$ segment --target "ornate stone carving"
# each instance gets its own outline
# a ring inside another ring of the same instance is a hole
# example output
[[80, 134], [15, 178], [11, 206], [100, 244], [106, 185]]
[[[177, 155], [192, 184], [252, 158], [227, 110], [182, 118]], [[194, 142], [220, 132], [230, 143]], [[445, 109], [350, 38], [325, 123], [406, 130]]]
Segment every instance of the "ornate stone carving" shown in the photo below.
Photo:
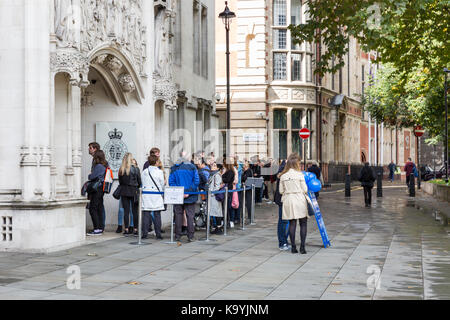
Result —
[[176, 86], [171, 80], [167, 79], [156, 79], [154, 85], [154, 101], [160, 100], [164, 101], [165, 107], [170, 110], [177, 110], [176, 97], [177, 99], [178, 90]]
[[144, 68], [145, 61], [147, 56], [145, 39], [146, 29], [143, 25], [143, 9], [142, 0], [55, 0], [55, 35], [58, 48], [71, 48], [75, 51], [81, 51], [85, 56], [96, 47], [107, 42], [112, 42], [117, 44], [123, 51], [127, 52], [130, 58], [141, 76], [146, 76]]
[[[60, 72], [65, 72], [69, 73], [71, 77], [70, 81], [73, 85], [77, 84], [77, 85], [81, 84], [86, 85], [87, 77], [89, 70], [89, 62], [86, 57], [82, 54], [78, 52], [70, 51], [60, 51], [62, 50], [52, 53], [50, 57], [50, 63], [51, 71], [55, 73]], [[83, 79], [80, 79], [80, 74], [84, 75]]]
[[307, 93], [307, 100], [310, 101], [315, 101], [315, 91], [313, 90], [308, 90]]
[[90, 85], [88, 86], [82, 90], [81, 99], [81, 106], [86, 107], [93, 107], [93, 102], [94, 104], [93, 98], [94, 90], [93, 85]]
[[110, 70], [114, 73], [115, 73], [119, 72], [123, 65], [121, 61], [115, 57], [109, 54], [103, 64]]
[[21, 147], [22, 151], [20, 155], [21, 159], [20, 164], [22, 167], [25, 166], [38, 166], [39, 159], [36, 151], [35, 148], [28, 146], [23, 146]]
[[82, 167], [82, 154], [81, 149], [72, 149], [72, 166], [76, 168], [77, 167]]
[[292, 92], [292, 99], [295, 100], [305, 100], [306, 96], [305, 90], [301, 89], [293, 89]]
[[173, 80], [173, 64], [172, 57], [173, 49], [170, 40], [170, 36], [171, 25], [173, 22], [174, 11], [172, 9], [172, 4], [168, 1], [155, 1], [154, 6], [156, 14], [155, 21], [155, 44], [154, 42], [155, 70], [153, 75], [154, 81], [154, 95], [155, 101], [159, 100], [163, 100], [166, 108], [170, 110], [177, 110], [177, 102], [178, 91]]
[[132, 78], [130, 74], [124, 73], [119, 76], [118, 81], [121, 86], [122, 90], [129, 93], [134, 91], [136, 88], [136, 87]]

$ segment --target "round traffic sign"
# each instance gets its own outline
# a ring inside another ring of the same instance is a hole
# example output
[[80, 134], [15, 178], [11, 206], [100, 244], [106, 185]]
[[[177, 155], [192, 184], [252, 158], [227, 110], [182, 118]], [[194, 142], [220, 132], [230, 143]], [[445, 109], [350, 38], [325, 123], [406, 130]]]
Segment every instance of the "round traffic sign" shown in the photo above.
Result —
[[300, 130], [299, 133], [300, 138], [304, 139], [308, 139], [310, 136], [310, 130], [306, 128], [304, 128]]
[[424, 131], [423, 128], [420, 126], [415, 126], [414, 129], [414, 135], [417, 137], [421, 137], [424, 133], [425, 129]]

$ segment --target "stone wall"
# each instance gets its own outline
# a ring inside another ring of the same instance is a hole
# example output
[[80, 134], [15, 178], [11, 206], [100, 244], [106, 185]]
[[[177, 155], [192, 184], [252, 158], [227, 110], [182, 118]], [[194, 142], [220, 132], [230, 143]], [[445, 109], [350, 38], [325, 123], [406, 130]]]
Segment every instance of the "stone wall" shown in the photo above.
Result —
[[440, 200], [450, 202], [450, 187], [442, 185], [438, 185], [433, 183], [425, 182], [423, 182], [422, 187], [423, 191], [427, 193]]

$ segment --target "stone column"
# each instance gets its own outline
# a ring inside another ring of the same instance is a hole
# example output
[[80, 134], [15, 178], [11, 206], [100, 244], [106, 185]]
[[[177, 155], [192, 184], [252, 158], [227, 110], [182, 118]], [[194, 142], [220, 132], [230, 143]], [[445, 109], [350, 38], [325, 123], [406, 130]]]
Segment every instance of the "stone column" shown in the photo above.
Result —
[[71, 119], [72, 123], [71, 137], [72, 141], [71, 152], [71, 160], [73, 172], [73, 180], [72, 184], [73, 190], [72, 197], [80, 197], [81, 195], [82, 157], [81, 134], [81, 87], [74, 85], [72, 88], [72, 94], [71, 98], [72, 104], [72, 115]]
[[[50, 73], [49, 63], [50, 59], [49, 33], [50, 29], [49, 20], [49, 0], [38, 1], [32, 0], [24, 0], [24, 121], [24, 139], [21, 156], [22, 178], [22, 196], [24, 201], [42, 200], [44, 195], [48, 197], [50, 191], [49, 187], [50, 171], [48, 155], [45, 150], [49, 150], [49, 95], [50, 89], [49, 85]], [[43, 167], [38, 167], [42, 159]]]

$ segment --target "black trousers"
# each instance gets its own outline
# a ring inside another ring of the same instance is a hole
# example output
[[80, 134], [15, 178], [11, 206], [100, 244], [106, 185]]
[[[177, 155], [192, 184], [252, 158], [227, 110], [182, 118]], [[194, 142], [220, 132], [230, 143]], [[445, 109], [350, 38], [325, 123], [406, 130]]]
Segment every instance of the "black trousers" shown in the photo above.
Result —
[[137, 203], [134, 202], [134, 197], [121, 196], [122, 200], [122, 204], [124, 209], [124, 219], [125, 229], [128, 229], [129, 225], [129, 217], [130, 211], [132, 211], [134, 228], [138, 229], [139, 225], [138, 216], [138, 207]]
[[365, 203], [366, 205], [370, 205], [372, 200], [372, 187], [364, 186], [363, 189], [364, 189], [364, 193]]
[[195, 203], [190, 203], [188, 204], [178, 205], [174, 205], [175, 219], [175, 239], [178, 240], [182, 237], [183, 214], [185, 210], [186, 211], [188, 235], [188, 238], [191, 239], [194, 237], [195, 228], [194, 224], [195, 208]]
[[89, 211], [93, 224], [94, 230], [104, 230], [103, 219], [104, 204], [103, 201], [103, 191], [99, 191], [94, 193], [90, 194], [90, 198]]
[[161, 219], [161, 211], [143, 211], [142, 214], [142, 234], [144, 237], [148, 235], [149, 228], [152, 224], [152, 222], [154, 223], [155, 227], [155, 233], [157, 237], [161, 237], [161, 228], [162, 224]]

